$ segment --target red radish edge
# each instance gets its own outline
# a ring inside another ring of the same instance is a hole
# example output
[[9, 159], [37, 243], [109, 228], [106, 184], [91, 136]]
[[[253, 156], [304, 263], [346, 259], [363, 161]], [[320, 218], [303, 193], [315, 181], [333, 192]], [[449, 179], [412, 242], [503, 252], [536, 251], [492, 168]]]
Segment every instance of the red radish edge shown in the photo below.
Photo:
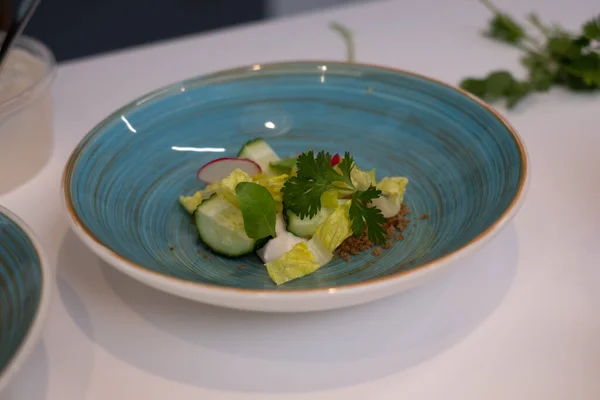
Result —
[[331, 159], [331, 166], [334, 167], [341, 162], [341, 158], [339, 154], [336, 153]]
[[[261, 167], [255, 162], [246, 158], [241, 158], [223, 157], [211, 161], [202, 166], [197, 172], [197, 176], [199, 180], [209, 184], [219, 181], [232, 173], [236, 168], [240, 168], [249, 175], [252, 176], [262, 172]], [[237, 166], [233, 166], [233, 164], [238, 164]], [[228, 166], [227, 164], [232, 164]]]

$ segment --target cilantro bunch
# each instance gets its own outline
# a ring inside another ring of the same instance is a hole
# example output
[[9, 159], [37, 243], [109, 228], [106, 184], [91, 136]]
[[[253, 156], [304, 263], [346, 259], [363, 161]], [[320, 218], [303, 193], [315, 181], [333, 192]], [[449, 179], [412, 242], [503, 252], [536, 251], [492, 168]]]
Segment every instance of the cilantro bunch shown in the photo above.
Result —
[[512, 45], [524, 53], [520, 61], [527, 71], [527, 78], [523, 80], [516, 79], [510, 72], [502, 70], [492, 72], [483, 78], [467, 78], [460, 83], [460, 87], [487, 101], [505, 100], [507, 107], [512, 108], [529, 94], [536, 92], [547, 92], [553, 85], [562, 86], [575, 91], [591, 91], [600, 89], [600, 17], [593, 18], [582, 26], [581, 32], [575, 34], [566, 31], [558, 25], [548, 25], [542, 22], [536, 14], [529, 14], [527, 18], [528, 26], [539, 33], [537, 37], [530, 35], [524, 26], [496, 8], [489, 0], [481, 0], [494, 15], [485, 34], [489, 38]]
[[386, 220], [378, 208], [368, 206], [372, 201], [381, 195], [381, 191], [372, 186], [364, 190], [357, 190], [352, 182], [351, 173], [355, 165], [354, 160], [347, 151], [343, 159], [337, 166], [338, 170], [333, 167], [331, 161], [332, 157], [330, 153], [321, 151], [315, 156], [312, 150], [297, 156], [297, 175], [288, 179], [282, 189], [284, 206], [302, 218], [313, 217], [321, 210], [321, 198], [324, 193], [330, 190], [337, 190], [348, 195], [351, 199], [349, 214], [352, 230], [355, 235], [360, 235], [367, 229], [369, 240], [375, 243], [384, 243], [386, 239], [384, 225]]

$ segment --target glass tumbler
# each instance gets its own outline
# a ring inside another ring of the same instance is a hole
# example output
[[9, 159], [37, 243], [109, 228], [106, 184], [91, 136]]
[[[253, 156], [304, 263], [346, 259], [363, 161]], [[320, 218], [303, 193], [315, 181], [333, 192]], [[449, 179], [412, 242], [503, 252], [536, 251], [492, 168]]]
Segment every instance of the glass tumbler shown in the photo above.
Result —
[[[21, 35], [15, 42], [0, 71], [0, 195], [7, 193], [33, 178], [46, 164], [52, 156], [53, 144], [53, 113], [51, 89], [56, 73], [56, 63], [53, 55], [47, 47], [38, 41]], [[0, 33], [0, 40], [4, 39], [5, 33]]]

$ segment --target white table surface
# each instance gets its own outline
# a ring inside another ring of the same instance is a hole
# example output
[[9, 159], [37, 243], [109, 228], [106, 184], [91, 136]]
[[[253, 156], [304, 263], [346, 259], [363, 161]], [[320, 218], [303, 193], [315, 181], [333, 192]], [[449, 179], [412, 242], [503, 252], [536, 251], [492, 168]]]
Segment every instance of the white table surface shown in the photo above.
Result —
[[[181, 300], [146, 287], [121, 274], [99, 260], [69, 231], [59, 192], [60, 174], [70, 152], [86, 132], [115, 108], [160, 85], [226, 67], [286, 59], [342, 59], [344, 52], [340, 39], [326, 28], [330, 20], [340, 21], [355, 29], [358, 60], [413, 70], [456, 84], [466, 74], [481, 74], [498, 67], [519, 68], [516, 51], [478, 36], [488, 17], [487, 11], [473, 0], [406, 0], [373, 3], [200, 35], [61, 65], [54, 91], [56, 143], [52, 160], [35, 179], [0, 199], [0, 203], [14, 210], [34, 228], [57, 271], [57, 283], [43, 338], [20, 373], [0, 397], [9, 400], [206, 399], [230, 400], [265, 399], [455, 399], [459, 400], [532, 399], [600, 399], [600, 233], [600, 96], [576, 96], [559, 90], [527, 100], [517, 111], [502, 111], [522, 134], [531, 156], [532, 181], [526, 203], [514, 221], [484, 249], [446, 275], [411, 292], [365, 306], [331, 312], [300, 315], [270, 315], [230, 311]], [[531, 10], [573, 28], [599, 10], [597, 0], [527, 0], [498, 0], [502, 6], [521, 15]]]

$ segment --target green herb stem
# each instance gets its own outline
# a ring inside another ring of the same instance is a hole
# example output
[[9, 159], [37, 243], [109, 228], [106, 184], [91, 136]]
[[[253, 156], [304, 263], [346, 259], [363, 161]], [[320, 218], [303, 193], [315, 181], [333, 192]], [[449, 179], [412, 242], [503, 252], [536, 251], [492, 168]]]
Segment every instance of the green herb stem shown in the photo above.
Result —
[[527, 78], [523, 81], [516, 80], [509, 71], [495, 71], [482, 78], [466, 78], [459, 84], [462, 88], [487, 101], [505, 100], [508, 108], [512, 108], [531, 93], [547, 91], [553, 86], [560, 85], [574, 91], [591, 91], [600, 89], [600, 46], [597, 42], [600, 38], [600, 25], [596, 17], [584, 23], [579, 34], [571, 34], [557, 24], [548, 25], [543, 23], [536, 14], [531, 13], [527, 17], [528, 23], [541, 33], [545, 40], [544, 44], [528, 34], [525, 27], [508, 15], [499, 10], [490, 0], [481, 0], [482, 4], [492, 12], [493, 16], [485, 33], [486, 37], [511, 45], [524, 53], [521, 62], [527, 70]]
[[338, 33], [342, 38], [346, 47], [346, 58], [347, 62], [355, 62], [355, 46], [354, 42], [353, 33], [348, 28], [341, 24], [336, 22], [331, 22], [330, 27], [333, 31]]

